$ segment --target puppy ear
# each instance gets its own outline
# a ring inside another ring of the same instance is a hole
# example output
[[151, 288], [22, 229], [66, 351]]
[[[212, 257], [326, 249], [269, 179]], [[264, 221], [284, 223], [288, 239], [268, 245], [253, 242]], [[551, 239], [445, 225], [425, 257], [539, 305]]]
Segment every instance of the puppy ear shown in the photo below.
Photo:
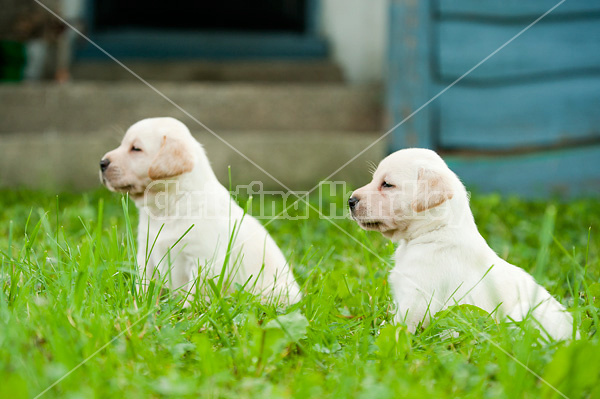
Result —
[[163, 136], [163, 139], [161, 147], [158, 153], [153, 160], [148, 172], [149, 177], [153, 180], [159, 180], [174, 177], [189, 172], [193, 169], [193, 160], [190, 153], [181, 141]]
[[438, 206], [453, 197], [453, 193], [450, 182], [447, 177], [437, 172], [423, 168], [418, 171], [418, 180], [417, 184], [416, 197], [412, 204], [413, 210], [419, 213]]

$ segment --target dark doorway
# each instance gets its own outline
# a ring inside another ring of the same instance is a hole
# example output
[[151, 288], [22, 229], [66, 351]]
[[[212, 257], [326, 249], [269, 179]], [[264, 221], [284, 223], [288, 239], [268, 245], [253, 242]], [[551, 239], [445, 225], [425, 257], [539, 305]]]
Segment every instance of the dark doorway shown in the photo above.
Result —
[[221, 0], [215, 1], [181, 0], [172, 1], [156, 0], [103, 0], [94, 2], [94, 29], [98, 32], [120, 28], [143, 28], [176, 30], [258, 32], [276, 32], [305, 33], [307, 26], [307, 0]]

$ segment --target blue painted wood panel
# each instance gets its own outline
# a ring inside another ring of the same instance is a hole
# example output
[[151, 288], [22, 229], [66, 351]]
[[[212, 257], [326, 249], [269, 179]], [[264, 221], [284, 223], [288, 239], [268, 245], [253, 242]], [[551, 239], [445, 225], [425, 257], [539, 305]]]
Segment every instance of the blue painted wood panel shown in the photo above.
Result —
[[492, 192], [497, 191], [529, 197], [553, 196], [568, 197], [600, 194], [600, 145], [574, 149], [568, 149], [532, 154], [495, 157], [487, 156], [448, 155], [444, 157], [451, 169], [458, 175], [468, 188], [483, 192]]
[[[92, 34], [91, 38], [101, 47], [118, 59], [187, 59], [200, 58], [223, 59], [263, 59], [268, 58], [291, 59], [299, 59], [322, 58], [328, 54], [328, 46], [324, 40], [315, 36], [310, 36], [291, 34], [265, 34], [255, 33], [251, 34], [182, 32], [171, 32], [147, 30], [126, 30]], [[103, 59], [107, 57], [93, 46], [88, 44], [77, 51], [77, 57], [91, 59]]]
[[[444, 18], [460, 16], [476, 18], [481, 17], [490, 18], [509, 18], [532, 17], [536, 18], [550, 9], [557, 4], [560, 0], [437, 0], [435, 3], [435, 10]], [[567, 0], [552, 12], [553, 15], [561, 15], [578, 14], [594, 12], [600, 12], [600, 2], [597, 0]]]
[[[430, 99], [430, 82], [431, 60], [427, 45], [421, 43], [428, 43], [430, 39], [430, 1], [421, 1], [390, 0], [390, 22], [387, 75], [386, 86], [386, 126], [391, 129], [415, 112]], [[395, 128], [391, 144], [392, 148], [417, 147], [428, 147], [432, 145], [430, 108], [426, 107]]]
[[[535, 197], [554, 195], [600, 195], [600, 0], [568, 0], [545, 19], [510, 44], [467, 78], [443, 94], [423, 110], [429, 121], [418, 121], [418, 144], [448, 154], [444, 157], [469, 188]], [[389, 76], [387, 101], [391, 126], [402, 121], [408, 114], [433, 98], [450, 83], [490, 54], [535, 19], [557, 4], [559, 0], [392, 0], [390, 7], [391, 18]], [[406, 130], [399, 129], [392, 141], [392, 151], [412, 145]], [[432, 5], [432, 9], [423, 11], [423, 3]], [[415, 64], [425, 69], [412, 73]]]
[[583, 77], [553, 81], [542, 81], [526, 84], [485, 87], [455, 86], [439, 98], [439, 133], [441, 146], [445, 148], [490, 149], [517, 149], [521, 147], [556, 145], [569, 142], [594, 138], [600, 139], [600, 77], [590, 78]]
[[[597, 18], [571, 19], [563, 21], [543, 22], [538, 23], [483, 64], [466, 78], [465, 81], [485, 82], [491, 80], [536, 77], [543, 75], [572, 74], [584, 72], [600, 74], [600, 14]], [[459, 21], [442, 21], [436, 27], [439, 52], [439, 74], [443, 80], [453, 81], [502, 45], [522, 29], [523, 25], [478, 23]]]

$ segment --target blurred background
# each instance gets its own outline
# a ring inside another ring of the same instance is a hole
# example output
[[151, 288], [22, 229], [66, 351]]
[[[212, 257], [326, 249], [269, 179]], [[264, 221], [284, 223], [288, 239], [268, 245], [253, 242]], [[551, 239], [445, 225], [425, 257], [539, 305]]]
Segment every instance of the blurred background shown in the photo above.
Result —
[[[310, 189], [323, 179], [346, 181], [357, 187], [369, 181], [368, 160], [376, 163], [389, 152], [406, 147], [427, 147], [439, 151], [470, 189], [533, 197], [595, 195], [600, 194], [600, 3], [596, 0], [567, 0], [468, 75], [463, 75], [557, 4], [559, 0], [254, 0], [222, 0], [218, 2], [137, 0], [39, 0], [50, 9], [182, 108], [176, 107], [33, 0], [0, 0], [0, 186], [39, 188], [53, 190], [83, 190], [99, 186], [98, 161], [105, 152], [117, 146], [127, 127], [141, 118], [170, 115], [183, 121], [206, 148], [218, 177], [227, 184], [229, 165], [234, 185], [261, 180], [265, 189], [282, 189], [279, 185], [180, 110], [186, 111], [293, 190]], [[329, 175], [368, 147], [363, 153], [333, 176]], [[460, 81], [437, 98], [438, 94], [462, 76]], [[388, 136], [376, 140], [399, 124]]]

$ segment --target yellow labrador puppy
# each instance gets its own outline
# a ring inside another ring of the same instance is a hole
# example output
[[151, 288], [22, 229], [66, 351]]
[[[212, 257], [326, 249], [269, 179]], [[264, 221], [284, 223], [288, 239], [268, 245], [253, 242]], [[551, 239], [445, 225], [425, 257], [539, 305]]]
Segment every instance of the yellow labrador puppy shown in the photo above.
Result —
[[487, 244], [478, 231], [470, 209], [466, 189], [459, 179], [435, 152], [425, 149], [405, 149], [394, 153], [382, 160], [374, 174], [372, 182], [354, 192], [349, 200], [352, 217], [363, 229], [379, 231], [398, 245], [395, 255], [395, 265], [388, 278], [397, 310], [395, 321], [406, 323], [412, 333], [420, 323], [428, 325], [430, 316], [449, 306], [457, 304], [470, 304], [479, 307], [501, 319], [523, 320], [529, 313], [545, 333], [555, 339], [567, 339], [573, 335], [573, 319], [563, 306], [557, 301], [525, 271], [501, 259]]
[[234, 283], [245, 285], [247, 289], [286, 304], [297, 302], [301, 297], [300, 290], [282, 253], [267, 231], [255, 218], [246, 214], [231, 197], [227, 189], [218, 182], [203, 148], [192, 136], [184, 124], [174, 118], [152, 118], [139, 121], [129, 128], [119, 147], [105, 154], [100, 163], [100, 178], [111, 191], [128, 192], [140, 211], [138, 234], [138, 261], [143, 283], [147, 284], [149, 279], [166, 278], [171, 288], [194, 293], [197, 285], [193, 281], [219, 276], [225, 264], [230, 289]]

